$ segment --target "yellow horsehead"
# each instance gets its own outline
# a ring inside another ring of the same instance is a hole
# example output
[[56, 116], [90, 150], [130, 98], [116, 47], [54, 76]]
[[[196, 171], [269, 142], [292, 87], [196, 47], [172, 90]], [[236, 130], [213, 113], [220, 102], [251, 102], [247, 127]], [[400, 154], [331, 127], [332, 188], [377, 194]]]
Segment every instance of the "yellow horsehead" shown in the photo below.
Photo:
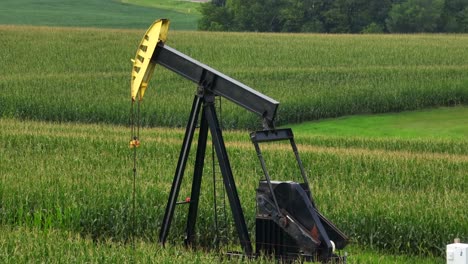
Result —
[[[147, 30], [139, 45], [134, 59], [132, 59], [133, 64], [131, 76], [131, 95], [132, 105], [136, 100], [137, 95], [140, 102], [141, 101], [147, 88], [150, 79], [153, 73], [156, 63], [150, 61], [157, 48], [159, 42], [165, 43], [169, 26], [169, 19], [158, 19]], [[130, 142], [130, 148], [139, 147], [140, 143], [137, 135], [135, 135]]]
[[156, 49], [159, 42], [165, 43], [169, 26], [169, 19], [159, 19], [152, 24], [146, 32], [142, 40], [141, 41], [136, 53], [135, 59], [132, 59], [133, 64], [131, 82], [131, 97], [132, 101], [136, 100], [137, 95], [139, 95], [139, 100], [142, 100], [149, 81], [154, 70], [156, 64], [151, 62], [151, 59]]

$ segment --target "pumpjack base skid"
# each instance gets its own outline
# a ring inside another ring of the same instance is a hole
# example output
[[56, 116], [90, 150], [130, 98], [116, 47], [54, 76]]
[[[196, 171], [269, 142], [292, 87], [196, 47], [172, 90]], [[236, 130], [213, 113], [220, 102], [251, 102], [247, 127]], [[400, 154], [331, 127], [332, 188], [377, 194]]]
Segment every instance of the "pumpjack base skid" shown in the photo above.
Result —
[[319, 262], [333, 264], [346, 264], [348, 259], [347, 255], [340, 256], [335, 254], [326, 261], [326, 262], [318, 260], [314, 256], [301, 254], [297, 254], [285, 255], [281, 256], [272, 254], [272, 255], [257, 254], [257, 253], [249, 257], [245, 255], [241, 252], [227, 252], [226, 255], [228, 259], [238, 260], [239, 259], [245, 260], [260, 259], [260, 258], [265, 259], [270, 259], [274, 258], [277, 263], [294, 263], [315, 262]]

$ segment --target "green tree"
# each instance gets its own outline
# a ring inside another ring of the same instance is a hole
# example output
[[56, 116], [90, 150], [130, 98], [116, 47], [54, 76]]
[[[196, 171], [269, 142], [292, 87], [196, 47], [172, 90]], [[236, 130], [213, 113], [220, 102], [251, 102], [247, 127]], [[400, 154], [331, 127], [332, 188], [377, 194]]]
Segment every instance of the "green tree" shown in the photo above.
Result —
[[324, 20], [325, 25], [327, 32], [334, 33], [347, 33], [351, 32], [351, 27], [347, 4], [345, 0], [338, 0], [333, 2], [332, 6], [327, 10], [323, 12]]
[[384, 32], [384, 28], [380, 25], [374, 22], [372, 22], [372, 23], [366, 26], [361, 32], [362, 33], [370, 34], [375, 33], [382, 33]]
[[284, 0], [258, 0], [254, 1], [248, 0], [233, 0], [228, 3], [234, 15], [234, 25], [233, 30], [240, 31], [250, 31], [273, 32], [277, 32], [281, 30], [280, 17], [280, 12], [285, 2]]
[[285, 0], [285, 7], [279, 10], [279, 19], [281, 27], [281, 31], [286, 32], [300, 32], [302, 25], [304, 21], [305, 10], [304, 1], [300, 0]]
[[319, 0], [285, 0], [285, 2], [282, 7], [283, 7], [280, 11], [280, 23], [282, 27], [281, 31], [288, 32], [325, 32], [324, 23], [323, 11], [327, 10], [328, 6], [327, 1]]
[[444, 5], [444, 0], [408, 0], [401, 3], [397, 3], [393, 5], [389, 13], [388, 19], [386, 21], [387, 29], [391, 32], [401, 32], [405, 33], [416, 32], [436, 32], [440, 23]]
[[442, 21], [440, 29], [445, 32], [468, 32], [468, 0], [445, 0], [445, 4], [443, 13], [442, 17]]
[[233, 16], [231, 12], [228, 8], [224, 6], [220, 6], [214, 3], [210, 2], [201, 5], [201, 12], [202, 16], [198, 23], [198, 27], [200, 30], [217, 31], [228, 31], [232, 29], [233, 23]]
[[214, 0], [201, 6], [202, 17], [199, 22], [199, 29], [206, 30], [279, 32], [316, 32], [349, 33], [415, 32], [468, 32], [468, 0], [254, 0]]
[[367, 28], [378, 29], [384, 30], [385, 26], [385, 20], [393, 2], [392, 0], [335, 0], [328, 10], [324, 11], [325, 22], [326, 28], [328, 32], [345, 33], [358, 33]]
[[370, 19], [365, 26], [361, 31], [362, 32], [367, 29], [368, 33], [375, 33], [388, 32], [385, 22], [388, 17], [389, 12], [395, 0], [372, 0], [374, 1], [369, 1], [367, 7], [367, 11], [370, 15]]
[[226, 5], [226, 0], [211, 0], [211, 3], [216, 6], [221, 6], [221, 7]]

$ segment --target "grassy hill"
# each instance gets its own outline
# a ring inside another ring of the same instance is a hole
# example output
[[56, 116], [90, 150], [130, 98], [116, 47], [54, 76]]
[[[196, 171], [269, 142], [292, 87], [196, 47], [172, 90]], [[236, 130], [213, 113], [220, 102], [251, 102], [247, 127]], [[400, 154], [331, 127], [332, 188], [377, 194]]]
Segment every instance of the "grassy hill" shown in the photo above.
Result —
[[173, 29], [182, 30], [195, 30], [197, 27], [197, 22], [199, 15], [196, 9], [197, 3], [188, 3], [183, 5], [184, 9], [177, 5], [178, 1], [163, 1], [166, 5], [148, 6], [141, 6], [133, 4], [132, 1], [102, 0], [44, 0], [40, 1], [32, 0], [2, 0], [0, 3], [0, 24], [19, 25], [51, 26], [84, 27], [111, 28], [133, 28], [146, 29], [156, 18], [167, 18], [171, 19]]

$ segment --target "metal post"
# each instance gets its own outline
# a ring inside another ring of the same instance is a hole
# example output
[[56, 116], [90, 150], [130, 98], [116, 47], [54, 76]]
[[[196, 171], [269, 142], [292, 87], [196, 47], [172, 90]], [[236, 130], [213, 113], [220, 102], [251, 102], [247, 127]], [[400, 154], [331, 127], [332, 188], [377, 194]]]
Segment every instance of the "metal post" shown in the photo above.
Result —
[[240, 202], [234, 180], [222, 134], [216, 114], [214, 104], [208, 103], [204, 105], [205, 109], [205, 113], [210, 129], [221, 171], [233, 216], [240, 242], [245, 255], [252, 256], [253, 252], [251, 243]]
[[272, 195], [273, 200], [277, 211], [280, 217], [284, 216], [280, 209], [277, 201], [276, 196], [272, 187], [271, 180], [271, 179], [267, 170], [266, 165], [264, 160], [259, 146], [257, 142], [254, 142], [255, 150], [256, 148], [257, 155], [260, 161], [262, 168], [263, 171], [268, 184], [269, 189]]
[[176, 202], [180, 188], [187, 161], [189, 154], [194, 133], [198, 119], [198, 115], [200, 111], [202, 100], [199, 96], [195, 96], [193, 102], [192, 107], [183, 142], [179, 157], [177, 166], [171, 189], [162, 224], [159, 237], [159, 242], [164, 245], [168, 235], [175, 208]]
[[303, 180], [306, 185], [308, 190], [310, 193], [311, 202], [315, 208], [315, 204], [313, 198], [312, 191], [310, 188], [309, 182], [301, 159], [300, 158], [297, 147], [295, 143], [294, 138], [290, 138], [290, 143], [292, 147], [296, 160], [300, 169]]
[[205, 117], [204, 110], [202, 110], [201, 122], [200, 126], [197, 149], [195, 165], [192, 186], [191, 193], [189, 210], [187, 222], [186, 232], [185, 245], [188, 246], [192, 244], [194, 239], [195, 229], [196, 220], [202, 179], [206, 149], [207, 140], [208, 132], [208, 125], [207, 121]]

